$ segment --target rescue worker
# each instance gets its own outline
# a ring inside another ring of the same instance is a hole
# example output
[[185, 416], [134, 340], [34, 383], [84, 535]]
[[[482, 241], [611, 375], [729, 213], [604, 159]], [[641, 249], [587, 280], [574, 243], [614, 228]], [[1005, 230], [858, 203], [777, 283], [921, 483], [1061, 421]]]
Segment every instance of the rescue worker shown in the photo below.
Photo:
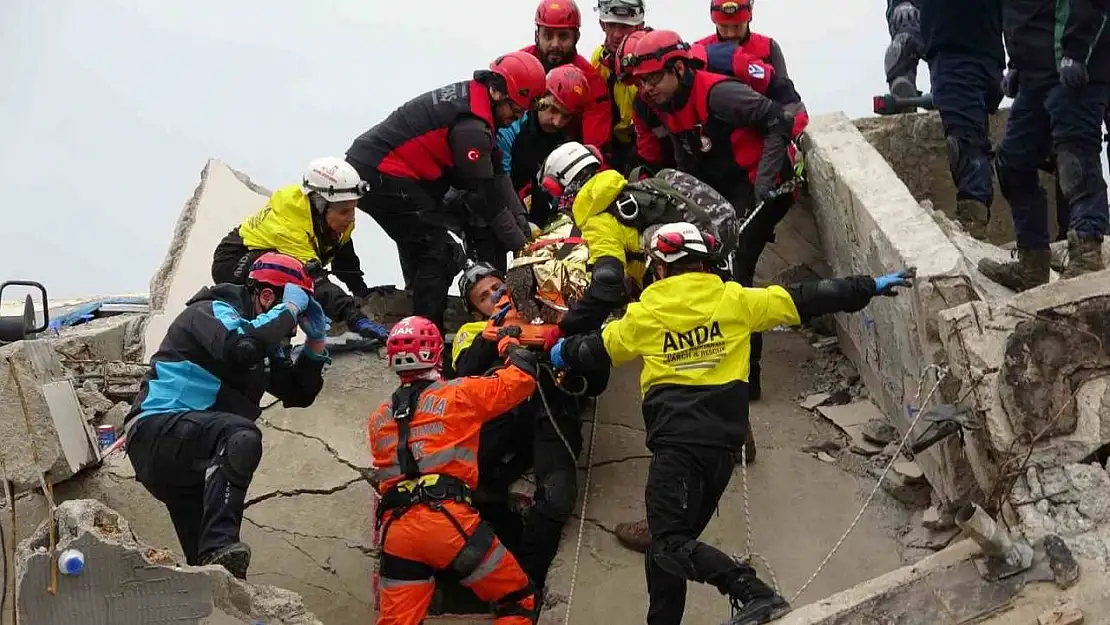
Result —
[[[372, 291], [365, 283], [352, 239], [357, 202], [366, 192], [367, 186], [352, 166], [338, 157], [321, 157], [310, 162], [300, 184], [287, 185], [274, 192], [265, 206], [228, 233], [213, 252], [212, 277], [215, 283], [245, 284], [250, 266], [262, 254], [275, 251], [294, 257], [304, 263], [315, 284], [315, 297], [331, 320], [347, 323], [350, 329], [366, 338], [384, 340], [389, 333], [385, 327], [368, 319], [355, 299], [367, 297]], [[350, 296], [328, 278], [328, 265], [351, 292]]]
[[925, 47], [925, 58], [929, 66], [933, 104], [938, 109], [945, 135], [949, 168], [956, 190], [956, 216], [967, 232], [976, 238], [985, 239], [994, 186], [990, 161], [989, 115], [996, 112], [1003, 96], [1001, 84], [1006, 59], [1002, 39], [1002, 0], [974, 0], [970, 6], [962, 0], [933, 0], [923, 4], [920, 13], [920, 28]]
[[[262, 412], [258, 404], [265, 392], [275, 395], [287, 407], [311, 406], [322, 386], [322, 367], [330, 361], [325, 345], [328, 321], [320, 305], [312, 297], [314, 283], [299, 260], [289, 256], [271, 252], [259, 256], [250, 266], [245, 285], [221, 284], [201, 289], [169, 326], [124, 423], [128, 455], [140, 483], [167, 508], [188, 565], [221, 565], [236, 577], [245, 578], [252, 555], [249, 546], [239, 540], [247, 490], [263, 453], [261, 432], [255, 422]], [[291, 360], [287, 342], [300, 325], [308, 338], [298, 359]]]
[[639, 302], [630, 304], [623, 318], [608, 323], [602, 331], [568, 337], [558, 342], [549, 354], [553, 365], [592, 370], [616, 367], [642, 356], [641, 386], [647, 447], [653, 452], [645, 492], [651, 543], [645, 560], [649, 602], [647, 625], [678, 625], [683, 619], [687, 580], [711, 584], [728, 597], [736, 610], [728, 625], [753, 625], [770, 621], [790, 611], [789, 603], [757, 577], [755, 569], [697, 539], [710, 521], [729, 482], [749, 426], [747, 391], [749, 337], [781, 324], [797, 325], [820, 314], [860, 311], [875, 295], [896, 295], [895, 288], [911, 285], [907, 271], [876, 278], [857, 276], [793, 285], [751, 288], [724, 281], [712, 271], [719, 260], [714, 253], [716, 241], [689, 223], [666, 224], [655, 232], [648, 247], [655, 279], [643, 292]]
[[916, 85], [918, 65], [926, 50], [921, 31], [921, 0], [887, 0], [886, 19], [891, 41], [885, 52], [884, 59], [884, 69], [889, 92], [898, 98], [911, 98], [920, 95]]
[[418, 625], [424, 621], [435, 590], [434, 575], [448, 569], [480, 598], [493, 604], [496, 625], [535, 624], [540, 606], [528, 577], [473, 507], [472, 493], [479, 479], [477, 459], [480, 427], [528, 398], [535, 391], [539, 357], [508, 336], [499, 341], [499, 353], [507, 365], [490, 375], [443, 380], [439, 374], [444, 343], [438, 328], [428, 319], [407, 316], [393, 327], [385, 347], [391, 369], [400, 376], [401, 386], [369, 418], [369, 441], [379, 481], [378, 523], [381, 531], [381, 589], [378, 625]]
[[995, 156], [995, 169], [1002, 194], [1010, 204], [1016, 236], [1016, 261], [1004, 262], [982, 259], [978, 267], [989, 279], [1018, 292], [1049, 282], [1051, 256], [1046, 194], [1038, 179], [1038, 170], [1047, 160], [1055, 163], [1059, 182], [1070, 211], [1068, 229], [1068, 262], [1062, 276], [1068, 278], [1105, 268], [1101, 250], [1108, 223], [1107, 191], [1101, 168], [1102, 127], [1110, 94], [1110, 35], [1100, 25], [1108, 17], [1102, 0], [1070, 0], [1067, 12], [1028, 0], [1005, 0], [1002, 10], [1007, 50], [1014, 69], [1007, 78], [1017, 89], [1004, 134]]
[[588, 80], [590, 101], [582, 115], [582, 141], [596, 146], [604, 153], [608, 153], [612, 134], [612, 120], [611, 105], [605, 83], [590, 61], [577, 53], [577, 46], [581, 33], [581, 13], [574, 0], [541, 0], [535, 12], [535, 32], [534, 45], [524, 47], [523, 51], [532, 54], [543, 63], [545, 71], [549, 71], [561, 65], [571, 64], [581, 70]]
[[370, 215], [397, 244], [403, 267], [409, 267], [406, 281], [413, 289], [413, 312], [430, 319], [442, 328], [451, 278], [459, 271], [457, 248], [446, 233], [444, 197], [452, 186], [469, 194], [468, 204], [494, 231], [504, 248], [512, 252], [526, 245], [529, 232], [524, 209], [494, 154], [494, 130], [512, 123], [533, 107], [545, 91], [545, 71], [533, 55], [514, 51], [494, 60], [489, 69], [475, 72], [473, 80], [458, 82], [423, 94], [401, 106], [386, 119], [357, 138], [347, 152], [347, 160], [370, 186], [358, 206]]
[[[577, 459], [583, 444], [581, 415], [585, 407], [580, 399], [561, 391], [549, 371], [543, 371], [537, 378], [545, 396], [535, 395], [502, 417], [489, 422], [483, 427], [479, 452], [479, 465], [484, 459], [494, 472], [488, 481], [483, 473], [478, 483], [485, 500], [478, 508], [514, 554], [542, 597], [549, 568], [558, 551], [563, 529], [572, 514], [578, 496]], [[482, 334], [504, 291], [503, 277], [488, 266], [474, 265], [461, 275], [458, 287], [474, 315], [483, 319], [461, 327], [456, 335], [452, 354], [456, 376], [481, 375], [499, 362], [498, 343], [485, 339]], [[508, 487], [530, 467], [534, 469], [536, 489], [533, 504], [526, 513], [523, 523], [508, 508]], [[607, 379], [600, 382], [603, 389]]]
[[[752, 286], [758, 260], [767, 243], [773, 240], [775, 227], [793, 204], [793, 193], [779, 194], [776, 187], [794, 177], [790, 143], [794, 133], [794, 118], [786, 108], [762, 95], [741, 81], [694, 68], [689, 63], [690, 46], [675, 32], [656, 30], [641, 37], [627, 60], [634, 78], [640, 81], [640, 94], [666, 128], [672, 144], [677, 168], [693, 175], [710, 185], [729, 201], [741, 216], [754, 215], [739, 239], [733, 259], [734, 279], [746, 286]], [[761, 396], [760, 365], [763, 338], [758, 333], [752, 337], [750, 396], [755, 401]], [[650, 165], [660, 164], [661, 152], [657, 136], [647, 133], [639, 143], [641, 158]]]
[[798, 138], [808, 124], [808, 114], [789, 74], [782, 48], [775, 39], [752, 31], [750, 25], [753, 15], [754, 0], [710, 0], [710, 17], [715, 26], [715, 32], [697, 41], [695, 46], [701, 46], [705, 51], [706, 68], [710, 71], [736, 77], [782, 106], [793, 115], [795, 125], [793, 137]]
[[619, 47], [628, 35], [645, 29], [645, 8], [643, 0], [599, 0], [594, 10], [598, 13], [600, 26], [604, 34], [604, 42], [593, 51], [590, 62], [605, 83], [610, 105], [610, 116], [613, 128], [609, 162], [614, 169], [626, 173], [635, 165], [635, 143], [633, 115], [633, 106], [636, 99], [636, 86], [621, 79]]
[[540, 186], [534, 184], [536, 176], [549, 153], [560, 144], [568, 140], [580, 140], [582, 115], [592, 100], [586, 75], [575, 66], [567, 64], [554, 68], [547, 74], [545, 95], [537, 104], [536, 111], [529, 113], [512, 125], [498, 130], [497, 143], [503, 159], [503, 170], [509, 174], [514, 188], [528, 206], [530, 222], [541, 230], [556, 216], [551, 207], [551, 199]]

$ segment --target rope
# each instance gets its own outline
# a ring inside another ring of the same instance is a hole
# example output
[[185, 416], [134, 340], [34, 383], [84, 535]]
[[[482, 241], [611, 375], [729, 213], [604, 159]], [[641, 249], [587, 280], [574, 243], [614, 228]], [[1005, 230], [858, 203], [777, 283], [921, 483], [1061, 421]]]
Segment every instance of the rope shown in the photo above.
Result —
[[[876, 495], [888, 473], [900, 456], [921, 417], [925, 413], [924, 409], [949, 373], [949, 368], [930, 363], [923, 371], [919, 379], [917, 395], [918, 410], [900, 441], [897, 449], [888, 462], [868, 496], [853, 520], [806, 581], [790, 599], [791, 603], [795, 602], [819, 575], [837, 552], [857, 525]], [[742, 557], [733, 555], [733, 559], [740, 563], [749, 564], [753, 558], [759, 559], [767, 570], [773, 589], [781, 594], [779, 583], [768, 559], [754, 551], [746, 460], [746, 451], [741, 449], [741, 469], [743, 501], [746, 530], [745, 546], [746, 554]], [[930, 371], [937, 371], [937, 380], [927, 395], [922, 400], [922, 393], [926, 377]]]
[[580, 514], [576, 545], [574, 554], [571, 578], [567, 599], [567, 603], [564, 620], [564, 625], [569, 625], [571, 621], [570, 617], [573, 597], [575, 590], [586, 521], [586, 513], [593, 466], [593, 456], [597, 431], [599, 424], [599, 416], [598, 403], [595, 399], [593, 407], [593, 419], [591, 427], [591, 433], [586, 461], [586, 474], [584, 484], [582, 508]]

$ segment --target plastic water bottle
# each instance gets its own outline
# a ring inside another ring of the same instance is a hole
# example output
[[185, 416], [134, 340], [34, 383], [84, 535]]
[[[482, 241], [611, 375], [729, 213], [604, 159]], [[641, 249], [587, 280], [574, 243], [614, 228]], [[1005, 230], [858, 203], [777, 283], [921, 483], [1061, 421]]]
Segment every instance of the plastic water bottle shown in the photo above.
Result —
[[65, 575], [79, 575], [84, 572], [85, 564], [85, 556], [80, 550], [70, 548], [61, 553], [58, 559], [58, 568], [61, 573]]

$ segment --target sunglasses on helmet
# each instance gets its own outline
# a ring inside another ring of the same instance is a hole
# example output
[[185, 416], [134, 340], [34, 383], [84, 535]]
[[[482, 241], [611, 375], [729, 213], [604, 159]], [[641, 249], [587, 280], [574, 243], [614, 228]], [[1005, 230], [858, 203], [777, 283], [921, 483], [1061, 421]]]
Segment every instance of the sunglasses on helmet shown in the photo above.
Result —
[[712, 7], [713, 11], [719, 12], [729, 16], [735, 15], [743, 10], [751, 10], [751, 3], [741, 3], [730, 1]]
[[349, 187], [342, 187], [313, 185], [305, 181], [304, 186], [311, 191], [327, 194], [348, 193], [356, 193], [361, 195], [365, 195], [370, 192], [370, 186], [368, 182], [360, 180], [355, 186]]

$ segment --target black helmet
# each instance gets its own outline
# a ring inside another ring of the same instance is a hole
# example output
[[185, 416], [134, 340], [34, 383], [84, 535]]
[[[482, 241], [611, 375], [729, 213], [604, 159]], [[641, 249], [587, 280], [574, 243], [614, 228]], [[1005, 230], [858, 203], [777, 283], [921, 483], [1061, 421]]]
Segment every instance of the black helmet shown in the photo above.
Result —
[[459, 278], [458, 283], [458, 288], [460, 296], [466, 304], [468, 310], [473, 311], [473, 307], [470, 301], [469, 294], [470, 290], [482, 279], [491, 276], [504, 280], [504, 275], [490, 264], [485, 262], [476, 262], [465, 269]]

